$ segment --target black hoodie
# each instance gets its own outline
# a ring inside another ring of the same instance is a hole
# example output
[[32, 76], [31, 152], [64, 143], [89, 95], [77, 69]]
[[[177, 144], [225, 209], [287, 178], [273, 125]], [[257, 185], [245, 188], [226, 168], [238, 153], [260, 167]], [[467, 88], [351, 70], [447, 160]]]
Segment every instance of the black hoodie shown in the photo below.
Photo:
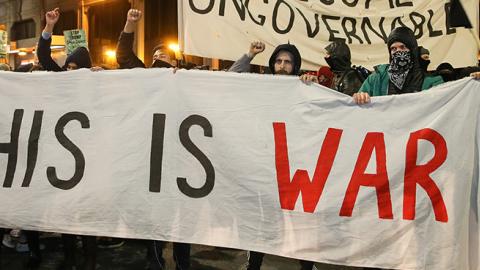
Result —
[[406, 27], [398, 27], [391, 32], [387, 39], [388, 50], [391, 60], [390, 47], [394, 42], [401, 42], [409, 49], [411, 54], [411, 58], [413, 62], [413, 66], [407, 75], [406, 80], [402, 88], [403, 89], [398, 89], [393, 83], [389, 82], [389, 94], [395, 94], [408, 93], [421, 91], [423, 82], [425, 76], [423, 71], [421, 70], [418, 59], [418, 45], [414, 33], [410, 28]]
[[286, 51], [292, 54], [294, 59], [293, 60], [293, 70], [291, 75], [299, 75], [300, 71], [301, 63], [301, 58], [300, 54], [298, 50], [294, 45], [290, 44], [282, 44], [278, 46], [277, 46], [271, 56], [269, 60], [269, 67], [273, 75], [274, 73], [275, 75], [275, 69], [274, 67], [276, 59], [277, 56], [280, 51]]
[[92, 67], [90, 55], [88, 50], [84, 47], [80, 47], [78, 48], [77, 48], [67, 57], [64, 65], [63, 68], [65, 71], [67, 68], [69, 63], [74, 63], [77, 65], [78, 69], [83, 68], [90, 68]]
[[331, 43], [324, 48], [330, 56], [324, 59], [326, 60], [333, 72], [343, 72], [347, 70], [351, 67], [351, 55], [350, 50], [348, 46], [344, 40], [339, 40]]
[[65, 64], [62, 68], [52, 59], [51, 54], [51, 48], [50, 48], [52, 40], [51, 37], [48, 39], [44, 39], [41, 35], [38, 44], [38, 48], [37, 55], [40, 63], [46, 71], [54, 71], [58, 72], [61, 71], [65, 71], [68, 63], [73, 62], [77, 64], [78, 68], [91, 68], [91, 62], [89, 53], [87, 49], [83, 47], [76, 48], [72, 54], [67, 57]]

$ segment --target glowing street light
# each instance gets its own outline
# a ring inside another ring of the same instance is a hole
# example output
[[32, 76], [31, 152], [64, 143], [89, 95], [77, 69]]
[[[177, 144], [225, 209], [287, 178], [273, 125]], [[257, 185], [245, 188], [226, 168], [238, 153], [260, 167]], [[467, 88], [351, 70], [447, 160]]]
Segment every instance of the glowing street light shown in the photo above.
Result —
[[170, 43], [167, 47], [175, 53], [175, 57], [177, 60], [182, 59], [182, 54], [181, 54], [179, 45], [176, 43]]
[[107, 50], [105, 53], [105, 54], [108, 58], [112, 58], [112, 59], [116, 58], [116, 52], [113, 50]]

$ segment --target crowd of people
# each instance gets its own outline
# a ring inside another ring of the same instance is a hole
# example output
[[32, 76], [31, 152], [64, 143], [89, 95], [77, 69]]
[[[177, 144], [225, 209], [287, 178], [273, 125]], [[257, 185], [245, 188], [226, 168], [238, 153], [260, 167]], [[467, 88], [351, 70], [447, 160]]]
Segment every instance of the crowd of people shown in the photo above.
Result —
[[[449, 63], [441, 63], [434, 72], [428, 70], [430, 52], [426, 48], [419, 46], [412, 30], [406, 27], [398, 27], [391, 32], [387, 40], [387, 49], [389, 53], [389, 63], [376, 66], [372, 72], [361, 66], [352, 65], [350, 49], [344, 40], [336, 40], [325, 47], [325, 60], [328, 66], [323, 66], [317, 71], [301, 71], [302, 55], [295, 45], [290, 43], [278, 45], [270, 56], [268, 63], [269, 73], [276, 75], [298, 76], [299, 79], [308, 84], [319, 84], [350, 96], [359, 105], [371, 102], [369, 97], [419, 92], [448, 81], [456, 80], [469, 76], [480, 79], [480, 67], [453, 68]], [[53, 29], [60, 16], [60, 12], [58, 8], [46, 13], [46, 25], [39, 39], [37, 53], [38, 63], [21, 66], [14, 71], [29, 72], [40, 70], [59, 72], [88, 68], [95, 72], [103, 69], [100, 67], [92, 67], [92, 62], [87, 48], [79, 47], [68, 56], [63, 66], [58, 65], [52, 58], [50, 49]], [[146, 68], [145, 64], [136, 56], [133, 49], [135, 28], [142, 17], [142, 12], [131, 8], [128, 12], [124, 28], [120, 35], [116, 53], [119, 69]], [[93, 270], [96, 266], [97, 236], [80, 236], [84, 252], [83, 264], [77, 264], [75, 253], [77, 236], [63, 234], [62, 239], [65, 258], [59, 269], [76, 269]], [[227, 71], [232, 72], [250, 72], [251, 62], [255, 56], [265, 51], [265, 44], [260, 41], [254, 41], [250, 45], [247, 53], [241, 56]], [[39, 236], [39, 232], [25, 231], [24, 234], [28, 243], [29, 259], [26, 269], [37, 269], [42, 262]], [[151, 270], [165, 269], [165, 261], [162, 256], [163, 242], [145, 240], [149, 265]], [[173, 53], [164, 46], [160, 45], [154, 48], [153, 62], [150, 68], [178, 68]], [[173, 243], [173, 254], [177, 270], [190, 269], [190, 244], [182, 243]], [[250, 252], [245, 266], [247, 270], [260, 270], [264, 253]], [[315, 270], [314, 262], [299, 260], [302, 270]], [[99, 238], [104, 242], [114, 245], [123, 243], [121, 239]], [[0, 70], [11, 71], [10, 66], [0, 63]], [[6, 237], [19, 230], [2, 230]]]

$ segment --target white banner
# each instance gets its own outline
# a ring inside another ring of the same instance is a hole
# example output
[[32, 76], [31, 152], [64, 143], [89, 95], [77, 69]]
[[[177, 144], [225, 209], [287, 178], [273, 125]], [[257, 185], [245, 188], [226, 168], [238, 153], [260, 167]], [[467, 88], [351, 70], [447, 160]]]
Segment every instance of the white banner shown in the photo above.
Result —
[[321, 65], [325, 65], [325, 47], [334, 39], [345, 39], [352, 51], [352, 63], [370, 68], [375, 65], [389, 62], [386, 40], [392, 28], [404, 25], [410, 27], [416, 34], [419, 44], [429, 49], [432, 62], [431, 69], [443, 62], [448, 62], [457, 67], [477, 65], [477, 54], [479, 49], [476, 36], [478, 32], [478, 1], [472, 0], [462, 1], [464, 7], [471, 18], [477, 18], [471, 23], [475, 26], [473, 31], [462, 28], [450, 28], [448, 23], [449, 19], [445, 12], [450, 9], [450, 2], [442, 0], [390, 0], [386, 1], [330, 0], [283, 0], [261, 1], [221, 0], [180, 0], [179, 5], [179, 37], [186, 53], [206, 57], [235, 60], [248, 51], [249, 44], [256, 39], [265, 42], [267, 46], [266, 51], [257, 56], [253, 63], [268, 66], [268, 59], [276, 46], [289, 42], [297, 46], [302, 56], [302, 69], [314, 69]]
[[371, 105], [353, 105], [351, 97], [317, 86], [309, 86], [292, 77], [216, 72], [151, 69], [92, 72], [84, 70], [60, 73], [0, 73], [0, 178], [3, 182], [0, 192], [0, 227], [134, 238], [148, 238], [251, 250], [327, 263], [395, 269], [446, 269], [479, 270], [478, 201], [478, 123], [480, 96], [479, 82], [467, 79], [443, 85], [422, 93], [373, 98]]

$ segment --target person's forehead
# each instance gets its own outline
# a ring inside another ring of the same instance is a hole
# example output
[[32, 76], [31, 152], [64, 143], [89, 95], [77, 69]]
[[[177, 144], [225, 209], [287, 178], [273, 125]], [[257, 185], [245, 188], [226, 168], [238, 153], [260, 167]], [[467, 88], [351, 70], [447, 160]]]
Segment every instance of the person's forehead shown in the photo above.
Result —
[[288, 57], [291, 61], [293, 59], [293, 55], [290, 52], [282, 50], [283, 51], [281, 51], [277, 54], [276, 59]]
[[407, 46], [405, 44], [399, 41], [395, 41], [397, 42], [392, 43], [390, 47], [392, 48], [392, 47]]
[[157, 49], [154, 54], [166, 54], [166, 51], [162, 49]]

